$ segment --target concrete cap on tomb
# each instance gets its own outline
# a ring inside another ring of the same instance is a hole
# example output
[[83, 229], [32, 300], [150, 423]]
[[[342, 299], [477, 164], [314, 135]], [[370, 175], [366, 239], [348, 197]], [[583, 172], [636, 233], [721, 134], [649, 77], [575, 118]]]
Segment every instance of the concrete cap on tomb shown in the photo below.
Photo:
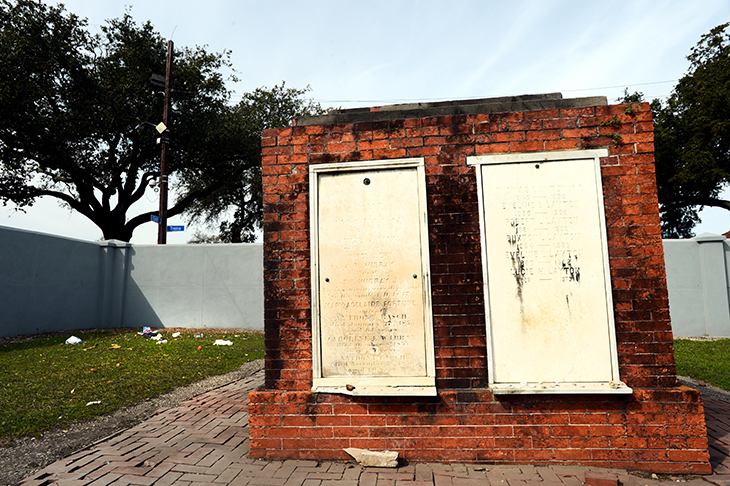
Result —
[[319, 116], [305, 116], [295, 120], [295, 125], [303, 126], [354, 123], [385, 121], [399, 119], [481, 114], [562, 109], [572, 109], [607, 105], [607, 98], [603, 96], [564, 99], [561, 93], [542, 94], [501, 97], [428, 103], [414, 103], [390, 105], [370, 108], [361, 108], [332, 110], [328, 114]]

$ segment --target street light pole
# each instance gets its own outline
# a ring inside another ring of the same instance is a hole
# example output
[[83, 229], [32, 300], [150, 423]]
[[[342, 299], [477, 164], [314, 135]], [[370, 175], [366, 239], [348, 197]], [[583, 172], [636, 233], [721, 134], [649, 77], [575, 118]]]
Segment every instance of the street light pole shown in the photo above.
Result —
[[163, 123], [165, 128], [161, 135], [161, 146], [160, 184], [159, 213], [158, 244], [166, 244], [167, 224], [168, 186], [168, 169], [170, 153], [169, 147], [170, 137], [171, 101], [172, 74], [173, 60], [173, 43], [170, 39], [167, 48], [166, 73], [165, 82]]

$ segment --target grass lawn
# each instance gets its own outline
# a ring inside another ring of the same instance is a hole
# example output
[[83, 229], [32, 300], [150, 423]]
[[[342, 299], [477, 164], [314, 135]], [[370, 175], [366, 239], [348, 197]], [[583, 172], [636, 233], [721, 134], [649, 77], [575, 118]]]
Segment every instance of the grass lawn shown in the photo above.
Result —
[[674, 343], [677, 374], [702, 380], [713, 385], [730, 391], [730, 339], [723, 339], [708, 341], [697, 341], [685, 339], [676, 339]]
[[[200, 380], [211, 375], [221, 374], [236, 369], [246, 362], [261, 358], [264, 354], [263, 334], [238, 332], [182, 329], [160, 331], [167, 343], [159, 344], [155, 340], [144, 338], [137, 333], [139, 329], [106, 329], [41, 335], [23, 338], [0, 340], [0, 445], [8, 445], [15, 438], [112, 412], [119, 408]], [[72, 335], [82, 338], [83, 343], [75, 345], [65, 344], [66, 339]], [[232, 341], [232, 346], [212, 345], [217, 338]], [[178, 338], [171, 337], [174, 331], [182, 332]], [[194, 338], [195, 333], [203, 333], [203, 338]]]
[[[205, 378], [236, 369], [246, 362], [261, 358], [264, 354], [263, 334], [211, 330], [165, 329], [160, 331], [167, 343], [159, 344], [138, 334], [139, 329], [105, 329], [0, 340], [0, 445], [10, 445], [15, 438], [30, 434], [38, 434], [48, 429], [110, 413], [125, 405], [129, 405]], [[730, 339], [710, 341], [696, 341], [677, 339], [674, 343], [678, 374], [701, 380], [730, 391]], [[82, 339], [84, 343], [76, 345], [65, 344], [65, 340], [72, 334]], [[213, 346], [215, 339], [232, 340], [233, 346]], [[171, 337], [174, 331], [182, 332], [178, 338]], [[203, 333], [203, 338], [194, 338], [199, 333]]]

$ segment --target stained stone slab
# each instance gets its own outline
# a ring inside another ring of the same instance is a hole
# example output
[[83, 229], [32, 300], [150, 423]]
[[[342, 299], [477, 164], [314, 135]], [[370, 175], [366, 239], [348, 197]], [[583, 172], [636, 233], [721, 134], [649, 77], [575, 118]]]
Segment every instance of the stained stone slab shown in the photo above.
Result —
[[480, 207], [490, 385], [496, 393], [632, 393], [619, 379], [599, 158], [607, 156], [607, 150], [602, 150], [494, 155], [469, 158], [468, 164], [476, 166]]
[[313, 390], [358, 395], [436, 395], [431, 307], [424, 169], [422, 159], [400, 159], [384, 161], [310, 165], [311, 225], [313, 290]]
[[398, 451], [373, 451], [356, 448], [347, 448], [343, 450], [351, 456], [361, 465], [365, 467], [394, 468], [398, 467]]

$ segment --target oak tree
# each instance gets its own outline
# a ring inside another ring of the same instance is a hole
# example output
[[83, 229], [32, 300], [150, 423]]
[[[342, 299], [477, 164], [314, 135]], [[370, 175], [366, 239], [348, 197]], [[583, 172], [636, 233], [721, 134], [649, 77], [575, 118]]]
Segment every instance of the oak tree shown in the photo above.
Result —
[[652, 102], [652, 110], [654, 114], [656, 171], [662, 220], [662, 230], [664, 238], [691, 237], [693, 228], [699, 221], [698, 212], [705, 206], [717, 207], [730, 210], [730, 201], [721, 198], [722, 191], [727, 189], [730, 182], [730, 32], [727, 23], [716, 27], [707, 34], [703, 35], [688, 57], [690, 64], [687, 74], [679, 80], [668, 100], [663, 103], [657, 99]]
[[242, 99], [231, 111], [229, 129], [243, 139], [246, 149], [240, 152], [238, 163], [220, 168], [228, 173], [218, 190], [194, 201], [186, 212], [190, 222], [201, 223], [215, 233], [211, 236], [201, 232], [197, 233], [192, 241], [196, 243], [222, 242], [229, 243], [252, 242], [261, 228], [263, 216], [261, 177], [261, 137], [263, 129], [289, 126], [295, 118], [307, 115], [317, 115], [325, 113], [320, 104], [304, 98], [310, 87], [302, 89], [288, 88], [283, 83], [272, 88], [262, 87], [243, 95]]
[[[147, 186], [159, 176], [161, 148], [154, 128], [162, 119], [164, 98], [150, 88], [150, 75], [165, 73], [167, 45], [149, 22], [138, 25], [128, 12], [121, 18], [106, 21], [98, 35], [89, 33], [86, 21], [65, 10], [63, 6], [49, 6], [34, 0], [0, 0], [0, 137], [0, 201], [21, 210], [47, 195], [92, 220], [100, 229], [104, 239], [130, 240], [136, 227], [149, 222], [157, 210], [129, 216], [130, 207], [144, 196]], [[227, 215], [214, 215], [218, 208], [236, 207], [241, 213], [223, 228], [227, 242], [247, 239], [261, 219], [260, 186], [260, 128], [281, 123], [292, 113], [275, 111], [278, 102], [294, 101], [304, 106], [307, 102], [285, 96], [301, 97], [304, 91], [273, 90], [273, 105], [252, 117], [248, 101], [257, 99], [258, 91], [246, 96], [240, 104], [232, 107], [226, 81], [233, 80], [230, 52], [212, 53], [201, 47], [175, 49], [172, 100], [172, 122], [169, 128], [171, 156], [168, 170], [177, 199], [168, 207], [168, 217], [186, 212], [227, 223]]]

